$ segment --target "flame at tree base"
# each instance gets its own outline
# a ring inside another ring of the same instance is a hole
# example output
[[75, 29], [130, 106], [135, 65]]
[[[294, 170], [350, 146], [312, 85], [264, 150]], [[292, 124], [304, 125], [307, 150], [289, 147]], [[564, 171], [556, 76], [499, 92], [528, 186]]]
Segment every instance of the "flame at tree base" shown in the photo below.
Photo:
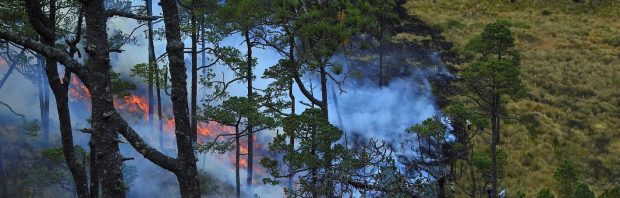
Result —
[[[150, 112], [148, 99], [146, 96], [132, 95], [116, 97], [113, 102], [114, 107], [124, 116], [134, 117], [132, 125], [136, 126], [149, 123], [149, 114]], [[199, 143], [210, 141], [222, 134], [235, 134], [234, 127], [223, 125], [214, 121], [208, 122], [197, 122], [197, 133]], [[91, 95], [87, 87], [77, 77], [72, 76], [69, 82], [69, 93], [70, 101], [74, 103], [90, 104]], [[261, 184], [260, 177], [266, 176], [264, 171], [258, 162], [260, 159], [259, 153], [266, 150], [257, 140], [256, 136], [253, 136], [254, 142], [254, 170], [255, 178], [253, 184]], [[163, 116], [161, 120], [163, 123], [163, 132], [169, 135], [175, 135], [175, 121], [174, 116], [169, 116], [172, 111], [168, 104], [162, 112]], [[248, 167], [248, 162], [247, 155], [248, 151], [247, 142], [247, 137], [241, 139], [239, 150], [241, 154], [239, 164], [239, 168], [245, 172]], [[234, 174], [236, 159], [234, 150], [223, 155], [214, 156], [221, 160], [226, 161], [234, 167], [229, 170]], [[153, 120], [155, 127], [159, 120], [156, 113]], [[86, 110], [90, 112], [90, 105], [86, 105]], [[177, 148], [168, 148], [175, 151]], [[171, 145], [169, 142], [164, 145]]]

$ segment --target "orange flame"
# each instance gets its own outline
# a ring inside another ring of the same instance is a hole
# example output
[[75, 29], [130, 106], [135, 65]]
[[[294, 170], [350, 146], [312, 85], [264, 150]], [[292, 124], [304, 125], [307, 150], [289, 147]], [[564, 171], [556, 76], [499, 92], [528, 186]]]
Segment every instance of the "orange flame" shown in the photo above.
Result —
[[6, 60], [2, 58], [0, 58], [0, 65], [3, 65], [7, 64]]
[[164, 125], [164, 130], [169, 133], [174, 133], [175, 128], [175, 124], [174, 117], [170, 118], [165, 118], [163, 119]]
[[[207, 123], [203, 122], [198, 122], [197, 127], [197, 132], [199, 136], [204, 137], [214, 138], [219, 134], [227, 133], [231, 133], [234, 132], [234, 128], [229, 126], [226, 126], [214, 121], [211, 121]], [[164, 130], [169, 133], [174, 133], [175, 127], [175, 122], [174, 117], [170, 118], [164, 118]]]
[[148, 101], [145, 96], [124, 96], [122, 100], [115, 100], [114, 103], [115, 108], [118, 109], [126, 110], [127, 112], [136, 113], [142, 113], [145, 120], [148, 121], [149, 110]]
[[73, 101], [78, 100], [86, 100], [90, 98], [91, 96], [89, 91], [82, 82], [77, 77], [73, 76], [72, 76], [70, 81], [69, 90], [69, 94], [71, 98]]
[[[148, 116], [150, 111], [147, 98], [144, 96], [136, 96], [132, 95], [114, 99], [114, 107], [118, 110], [135, 114], [140, 114], [144, 117], [144, 121], [148, 121]], [[234, 127], [224, 125], [214, 121], [208, 122], [198, 122], [197, 127], [197, 132], [199, 136], [199, 141], [216, 138], [220, 134], [231, 134], [235, 133]], [[91, 96], [89, 91], [82, 82], [75, 76], [70, 79], [69, 92], [72, 101], [90, 101]], [[259, 148], [264, 148], [257, 139], [257, 136], [253, 136], [254, 144], [254, 172], [257, 176], [264, 175], [267, 173], [258, 162], [260, 158], [259, 154], [258, 156]], [[239, 151], [242, 155], [240, 156], [239, 167], [243, 169], [248, 169], [248, 159], [246, 154], [248, 153], [247, 140], [244, 138], [240, 143]], [[162, 119], [164, 127], [164, 131], [168, 133], [175, 133], [175, 121], [174, 116], [164, 116]], [[229, 152], [223, 159], [227, 158], [231, 164], [235, 165], [235, 152]], [[256, 178], [253, 183], [258, 184], [262, 182]], [[0, 58], [0, 65], [4, 61]], [[234, 172], [234, 167], [231, 171]]]

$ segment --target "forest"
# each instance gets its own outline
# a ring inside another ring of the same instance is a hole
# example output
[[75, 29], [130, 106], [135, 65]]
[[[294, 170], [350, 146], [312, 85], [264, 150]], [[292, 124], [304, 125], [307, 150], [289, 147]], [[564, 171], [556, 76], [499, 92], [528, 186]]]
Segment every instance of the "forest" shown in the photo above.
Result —
[[458, 197], [481, 198], [620, 198], [620, 0], [606, 0], [192, 0], [0, 0], [0, 198], [33, 197], [115, 198], [122, 197], [265, 197], [378, 197], [439, 198]]

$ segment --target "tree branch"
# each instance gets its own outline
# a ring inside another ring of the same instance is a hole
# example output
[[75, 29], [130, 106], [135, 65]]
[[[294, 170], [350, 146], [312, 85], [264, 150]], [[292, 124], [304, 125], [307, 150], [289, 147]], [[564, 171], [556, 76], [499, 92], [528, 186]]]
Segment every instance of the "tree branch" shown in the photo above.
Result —
[[315, 98], [311, 92], [307, 90], [300, 77], [298, 72], [296, 70], [293, 75], [294, 79], [304, 96], [312, 103], [318, 106], [323, 106], [323, 102], [325, 101], [321, 101]]
[[52, 58], [62, 64], [70, 71], [78, 76], [85, 84], [88, 88], [88, 75], [87, 71], [83, 69], [83, 65], [81, 64], [64, 51], [44, 44], [35, 40], [21, 36], [11, 32], [9, 32], [5, 29], [0, 29], [0, 38], [1, 38], [34, 51], [44, 56]]
[[145, 142], [133, 128], [121, 117], [117, 111], [114, 111], [112, 118], [114, 122], [118, 126], [118, 130], [121, 135], [126, 138], [131, 145], [141, 154], [150, 161], [167, 170], [174, 172], [178, 172], [178, 161], [175, 159], [168, 156], [153, 148]]
[[22, 117], [22, 119], [25, 119], [25, 116], [22, 114], [18, 114], [20, 113], [15, 112], [11, 106], [5, 103], [0, 101], [0, 105], [1, 104], [5, 106], [14, 114], [20, 117]]
[[25, 0], [24, 2], [30, 23], [34, 30], [46, 40], [53, 40], [55, 33], [46, 26], [51, 23], [49, 18], [43, 13], [42, 9], [43, 7], [40, 0]]
[[110, 10], [106, 10], [105, 14], [106, 12], [107, 17], [113, 17], [117, 16], [126, 18], [130, 18], [138, 20], [154, 20], [162, 18], [161, 16], [148, 16], [140, 15], [125, 11], [117, 9], [108, 9]]

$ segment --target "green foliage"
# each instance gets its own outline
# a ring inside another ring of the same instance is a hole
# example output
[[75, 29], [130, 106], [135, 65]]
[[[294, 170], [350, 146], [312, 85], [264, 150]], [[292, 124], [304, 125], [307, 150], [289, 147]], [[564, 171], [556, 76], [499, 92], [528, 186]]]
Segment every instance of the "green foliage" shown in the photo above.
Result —
[[611, 188], [605, 190], [599, 197], [600, 198], [615, 198], [620, 197], [620, 187], [616, 187], [618, 186]]
[[[206, 105], [202, 113], [199, 118], [202, 120], [211, 121], [216, 121], [221, 124], [234, 127], [239, 132], [238, 136], [244, 136], [255, 131], [239, 130], [244, 126], [252, 125], [254, 130], [270, 129], [276, 127], [276, 120], [259, 109], [262, 106], [255, 100], [250, 100], [246, 97], [230, 97], [218, 106], [210, 106]], [[224, 153], [233, 149], [235, 149], [231, 142], [223, 141], [215, 140], [215, 141], [204, 143], [198, 146], [198, 152], [211, 152]]]
[[586, 184], [581, 183], [581, 184], [578, 185], [576, 189], [574, 189], [574, 193], [568, 198], [595, 198], [595, 196], [594, 192], [590, 190], [589, 186]]
[[516, 98], [522, 97], [525, 93], [524, 86], [521, 82], [520, 77], [520, 70], [511, 60], [484, 59], [476, 61], [467, 68], [461, 74], [464, 80], [466, 87], [474, 93], [480, 93], [475, 96], [489, 100], [496, 94], [501, 95], [507, 95]]
[[231, 28], [236, 30], [242, 32], [246, 30], [251, 30], [260, 26], [265, 23], [266, 18], [268, 13], [266, 12], [268, 11], [266, 6], [270, 2], [263, 0], [233, 0], [231, 1], [227, 1], [218, 11], [218, 17], [223, 23], [228, 24], [232, 26]]
[[120, 73], [117, 73], [112, 71], [110, 72], [111, 84], [111, 90], [112, 94], [120, 96], [127, 96], [132, 94], [129, 92], [136, 89], [136, 85], [129, 81], [121, 79], [120, 77]]
[[34, 137], [39, 135], [41, 128], [40, 124], [39, 126], [39, 121], [35, 119], [33, 120], [28, 120], [24, 119], [23, 122], [22, 126], [25, 131], [26, 135]]
[[29, 169], [24, 179], [24, 183], [29, 186], [33, 188], [44, 188], [48, 186], [60, 183], [64, 177], [63, 173], [53, 168], [49, 168], [42, 165], [36, 165]]
[[[490, 174], [492, 170], [492, 161], [490, 153], [488, 151], [480, 152], [474, 152], [471, 160], [473, 164], [483, 177], [485, 180], [490, 181]], [[505, 176], [505, 171], [507, 163], [508, 154], [504, 151], [500, 149], [497, 150], [498, 172], [498, 177], [501, 178]]]
[[[280, 166], [285, 165], [292, 166], [295, 170], [304, 169], [312, 169], [321, 172], [330, 168], [331, 161], [342, 157], [345, 152], [345, 148], [339, 144], [334, 144], [342, 136], [342, 131], [327, 122], [323, 117], [320, 109], [306, 109], [300, 116], [292, 115], [283, 119], [282, 126], [284, 133], [280, 134], [275, 137], [273, 142], [269, 144], [269, 151], [283, 154], [282, 160], [263, 158], [260, 163], [273, 178], [269, 178], [262, 180], [266, 183], [271, 184], [277, 184], [279, 179], [283, 177], [287, 174], [280, 171]], [[311, 175], [301, 175], [300, 180], [301, 186], [294, 192], [301, 195], [313, 192], [325, 192], [326, 183], [322, 183], [317, 185], [310, 182]], [[295, 152], [290, 150], [290, 146], [287, 141], [291, 135], [297, 140]]]
[[440, 31], [448, 31], [454, 29], [460, 29], [467, 26], [460, 21], [455, 19], [449, 19], [445, 21], [438, 24], [437, 27]]
[[342, 74], [344, 69], [342, 65], [343, 64], [335, 64], [331, 67], [331, 71], [335, 74], [338, 75]]
[[429, 118], [425, 120], [421, 123], [415, 125], [407, 129], [406, 128], [406, 132], [411, 133], [416, 133], [423, 137], [427, 137], [431, 136], [436, 138], [437, 139], [443, 139], [447, 129], [446, 125], [444, 125], [439, 117], [435, 116], [436, 117]]
[[[148, 63], [139, 63], [130, 68], [131, 73], [130, 76], [132, 77], [136, 77], [140, 78], [144, 83], [148, 82], [148, 77], [152, 75], [150, 73], [151, 71], [155, 72], [152, 74], [153, 78], [157, 75], [154, 73], [158, 72], [160, 73], [156, 74], [161, 78], [158, 80], [163, 83], [161, 84], [166, 84], [167, 80], [168, 82], [167, 75], [167, 67], [162, 67], [157, 70], [150, 68]], [[165, 85], [160, 85], [161, 89], [165, 89]]]
[[504, 26], [505, 27], [509, 27], [513, 26], [513, 22], [508, 19], [504, 18], [499, 18], [494, 22], [496, 23]]
[[536, 198], [555, 198], [555, 197], [551, 191], [547, 188], [544, 188], [542, 189], [537, 193]]
[[[495, 21], [499, 18], [509, 19], [514, 24], [511, 28], [517, 40], [517, 47], [522, 55], [521, 66], [521, 78], [528, 91], [527, 96], [517, 101], [509, 100], [502, 111], [519, 117], [519, 123], [509, 120], [502, 125], [502, 139], [501, 147], [510, 152], [509, 160], [510, 168], [505, 179], [500, 182], [509, 189], [523, 188], [528, 196], [534, 196], [542, 186], [550, 187], [559, 198], [562, 192], [555, 184], [553, 174], [558, 164], [567, 156], [577, 164], [588, 164], [594, 167], [580, 171], [580, 178], [588, 184], [597, 195], [618, 181], [618, 166], [613, 159], [619, 152], [617, 145], [612, 141], [606, 146], [605, 152], [597, 152], [596, 139], [602, 137], [614, 137], [612, 130], [619, 127], [618, 106], [616, 101], [619, 91], [614, 85], [619, 83], [619, 70], [613, 65], [619, 65], [616, 48], [604, 42], [604, 39], [616, 35], [620, 27], [618, 22], [620, 1], [583, 1], [577, 4], [570, 1], [547, 1], [527, 0], [505, 1], [484, 0], [444, 1], [420, 0], [407, 2], [404, 6], [408, 12], [417, 16], [429, 25], [437, 25], [449, 19], [458, 19], [467, 26], [461, 29], [455, 29], [441, 33], [461, 54], [468, 40], [480, 34], [485, 24]], [[520, 163], [525, 152], [531, 152], [535, 157], [530, 166]], [[518, 27], [517, 22], [533, 26], [529, 29]], [[482, 135], [474, 142], [483, 143], [482, 137], [488, 140], [487, 135]], [[471, 182], [469, 178], [463, 178], [458, 181], [465, 184]], [[456, 64], [457, 69], [465, 69], [467, 64]], [[459, 57], [478, 58], [471, 55], [459, 54]], [[528, 137], [527, 130], [531, 128], [536, 130]], [[547, 10], [548, 17], [541, 15], [541, 10]], [[457, 193], [457, 197], [465, 197], [465, 193]], [[483, 149], [487, 146], [481, 145], [475, 149]], [[567, 126], [568, 122], [576, 128]]]
[[271, 118], [262, 113], [259, 109], [260, 105], [254, 100], [253, 102], [246, 97], [231, 97], [226, 100], [220, 106], [216, 107], [206, 106], [203, 118], [205, 120], [214, 120], [222, 124], [230, 126], [234, 126], [239, 124], [241, 118], [248, 118], [251, 123], [246, 123], [258, 128], [265, 127], [270, 128], [275, 126], [275, 121]]
[[514, 46], [514, 39], [511, 32], [506, 25], [499, 22], [487, 24], [484, 28], [484, 30], [481, 34], [479, 39], [474, 40], [472, 41], [479, 42], [472, 50], [485, 56], [492, 55], [497, 55], [501, 58], [502, 55], [506, 55]]
[[517, 193], [517, 197], [520, 198], [525, 198], [526, 196], [525, 192], [521, 191], [518, 191]]
[[452, 101], [448, 106], [443, 109], [443, 111], [451, 120], [460, 122], [464, 123], [468, 123], [472, 125], [472, 128], [481, 128], [485, 127], [489, 125], [489, 120], [484, 116], [477, 113], [470, 107], [465, 106], [462, 102], [456, 101]]
[[620, 35], [616, 35], [614, 36], [610, 36], [603, 39], [603, 42], [611, 46], [616, 47], [620, 47]]
[[521, 159], [522, 164], [523, 164], [527, 166], [531, 165], [534, 158], [533, 154], [530, 152], [526, 152], [522, 157], [522, 161]]
[[555, 180], [559, 187], [560, 191], [564, 193], [569, 194], [576, 188], [579, 183], [579, 178], [577, 169], [573, 162], [569, 160], [564, 160], [557, 168], [553, 176]]
[[398, 15], [394, 10], [396, 9], [397, 3], [395, 0], [362, 0], [356, 2], [355, 7], [364, 17], [364, 21], [360, 24], [362, 29], [371, 34], [375, 36], [379, 36], [382, 30], [385, 36], [385, 28], [386, 24], [398, 19]]
[[42, 156], [46, 158], [56, 162], [62, 162], [60, 161], [64, 160], [63, 149], [61, 148], [55, 148], [53, 149], [47, 149], [42, 151]]
[[489, 153], [481, 152], [474, 152], [472, 160], [473, 160], [474, 167], [475, 166], [479, 169], [486, 170], [484, 169], [489, 169], [491, 166], [491, 160], [489, 155], [487, 154]]
[[[412, 190], [413, 184], [403, 184], [408, 181], [399, 180], [404, 176], [396, 168], [393, 158], [388, 155], [389, 149], [386, 144], [371, 139], [366, 143], [359, 142], [348, 148], [336, 142], [342, 137], [342, 131], [327, 122], [319, 109], [307, 109], [300, 115], [290, 115], [282, 119], [282, 125], [283, 133], [279, 133], [269, 145], [270, 152], [278, 153], [282, 158], [262, 158], [261, 163], [272, 177], [262, 180], [267, 184], [280, 184], [282, 178], [287, 178], [290, 171], [298, 172], [295, 176], [299, 178], [293, 188], [295, 189], [286, 189], [287, 197], [307, 197], [314, 193], [318, 195], [326, 195], [333, 188], [342, 190], [335, 192], [333, 196], [340, 197], [345, 197], [346, 193], [350, 193], [359, 186], [348, 184], [352, 183], [362, 183], [368, 186], [362, 190], [385, 189], [383, 195], [389, 197], [404, 197], [402, 188], [409, 186], [408, 190]], [[289, 141], [291, 137], [295, 139], [295, 146], [291, 145]], [[363, 170], [376, 170], [379, 172], [368, 173]]]

